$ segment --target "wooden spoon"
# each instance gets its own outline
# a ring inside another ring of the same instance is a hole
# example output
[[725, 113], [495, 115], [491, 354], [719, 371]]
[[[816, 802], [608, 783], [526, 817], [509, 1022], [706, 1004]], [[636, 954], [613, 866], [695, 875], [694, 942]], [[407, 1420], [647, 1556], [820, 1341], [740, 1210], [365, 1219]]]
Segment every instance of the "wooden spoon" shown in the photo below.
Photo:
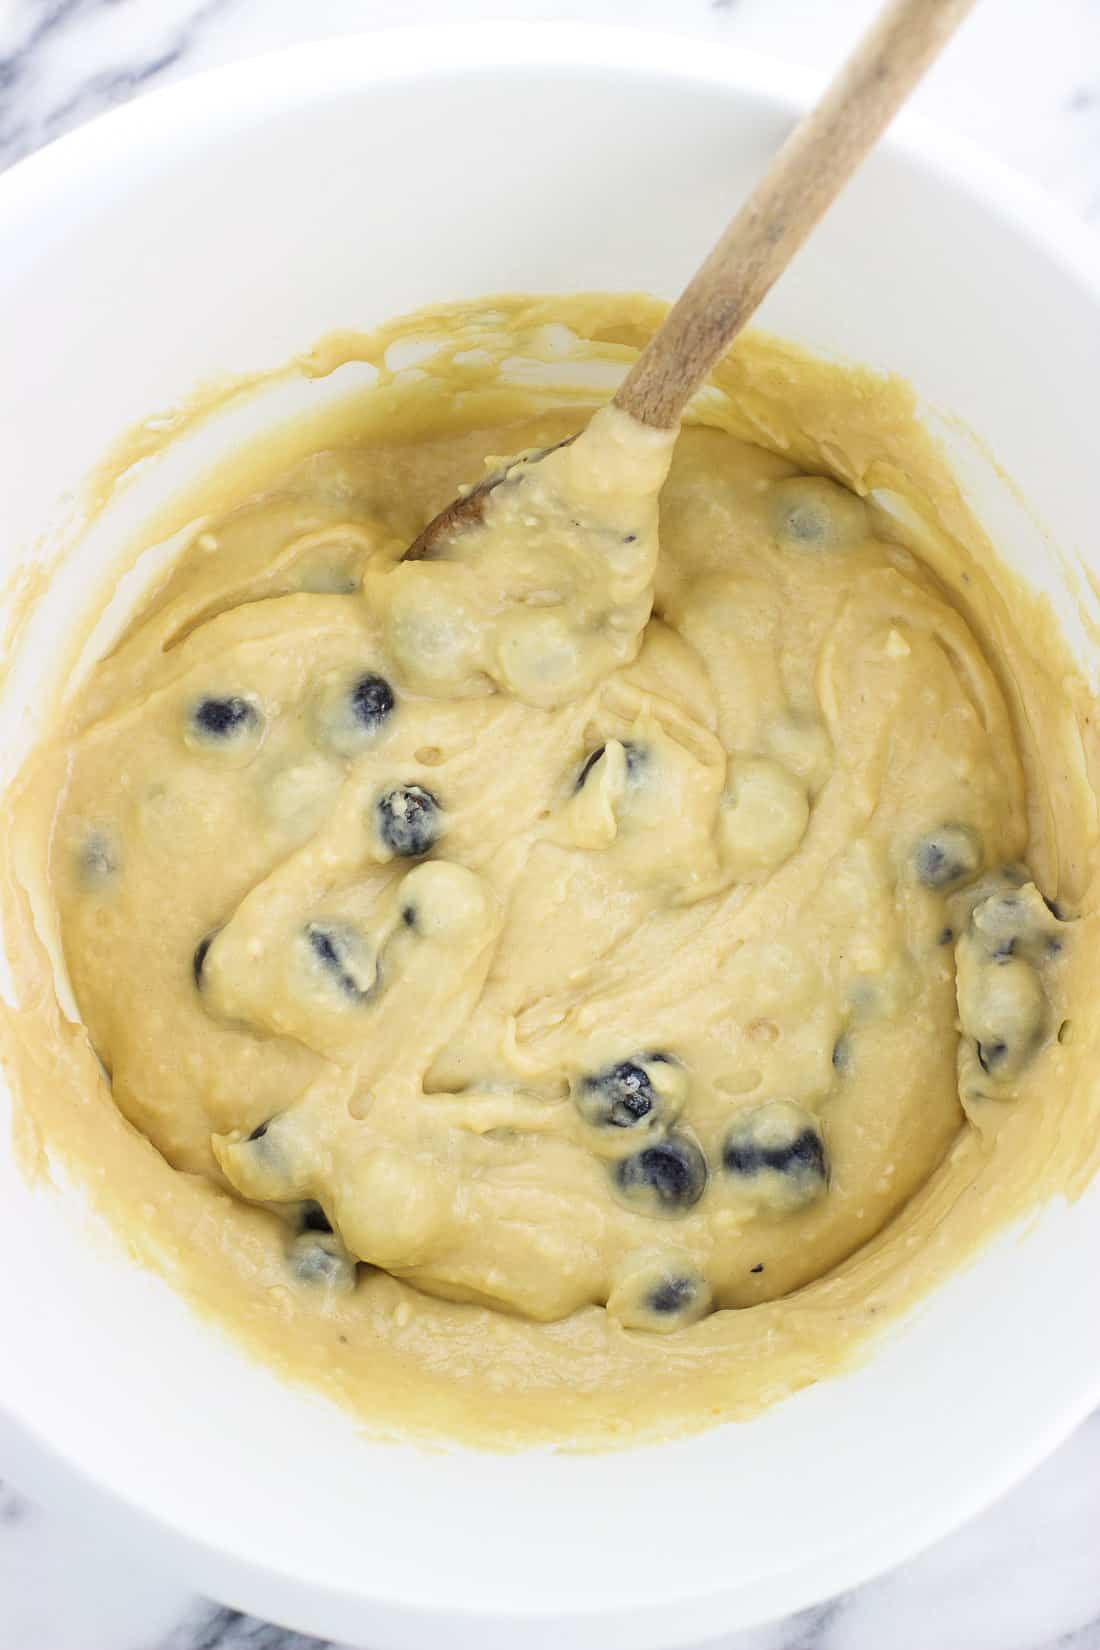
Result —
[[[674, 429], [688, 401], [745, 324], [971, 8], [975, 0], [891, 0], [862, 39], [815, 106], [800, 121], [776, 155], [765, 176], [741, 208], [639, 356], [613, 398], [613, 404], [647, 426]], [[449, 504], [425, 528], [405, 552], [405, 560], [428, 557], [439, 540], [449, 540], [480, 519], [487, 495], [508, 469], [490, 475]]]

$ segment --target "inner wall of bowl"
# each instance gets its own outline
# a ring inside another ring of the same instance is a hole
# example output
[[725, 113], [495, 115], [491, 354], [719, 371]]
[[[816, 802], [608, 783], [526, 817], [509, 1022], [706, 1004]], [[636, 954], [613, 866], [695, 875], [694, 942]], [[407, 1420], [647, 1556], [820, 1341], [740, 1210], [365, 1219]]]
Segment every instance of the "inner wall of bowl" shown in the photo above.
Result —
[[[1021, 1244], [1006, 1234], [851, 1376], [798, 1395], [752, 1422], [686, 1442], [600, 1458], [501, 1459], [371, 1444], [339, 1413], [276, 1380], [194, 1319], [161, 1282], [128, 1266], [105, 1238], [90, 1241], [76, 1205], [27, 1190], [7, 1152], [0, 1156], [0, 1238], [36, 1264], [0, 1269], [0, 1320], [26, 1325], [18, 1362], [0, 1373], [0, 1397], [12, 1414], [85, 1471], [187, 1538], [194, 1576], [211, 1591], [340, 1638], [374, 1629], [377, 1643], [423, 1643], [426, 1564], [433, 1608], [484, 1612], [479, 1642], [516, 1644], [517, 1620], [604, 1612], [599, 1627], [570, 1626], [572, 1645], [670, 1645], [808, 1602], [893, 1561], [980, 1505], [1087, 1406], [1100, 1369], [1100, 1318], [1078, 1308], [1093, 1288], [1089, 1256], [1100, 1239], [1100, 1194], [1048, 1210]], [[0, 198], [6, 254], [0, 280], [0, 448], [20, 454], [1, 553], [11, 565], [112, 436], [213, 373], [275, 366], [331, 328], [363, 326], [426, 303], [507, 290], [645, 289], [672, 295], [785, 132], [788, 115], [724, 65], [684, 52], [623, 47], [616, 63], [574, 65], [545, 48], [488, 71], [461, 55], [349, 43], [190, 86], [88, 132]], [[960, 463], [1007, 556], [1066, 606], [1074, 583], [1035, 526], [1036, 517], [1068, 556], [1093, 555], [1091, 387], [1100, 381], [1100, 329], [1090, 296], [995, 212], [899, 148], [876, 154], [765, 306], [762, 325], [827, 353], [901, 371], [926, 399], [974, 427], [1029, 498], [1033, 517], [964, 435], [956, 433]], [[18, 685], [0, 707], [0, 746], [22, 742], [56, 660], [52, 622], [35, 633]], [[63, 579], [91, 576], [86, 558], [52, 589], [55, 617], [73, 606]]]

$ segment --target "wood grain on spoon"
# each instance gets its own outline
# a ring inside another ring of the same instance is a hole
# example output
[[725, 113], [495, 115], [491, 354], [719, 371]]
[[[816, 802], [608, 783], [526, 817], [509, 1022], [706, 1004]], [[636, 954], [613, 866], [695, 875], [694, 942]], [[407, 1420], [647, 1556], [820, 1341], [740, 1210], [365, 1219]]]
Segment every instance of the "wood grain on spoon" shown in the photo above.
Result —
[[[801, 120], [779, 150], [766, 173], [646, 345], [613, 398], [614, 404], [647, 426], [673, 429], [690, 399], [747, 321], [971, 8], [976, 0], [891, 0], [837, 74], [816, 106]], [[422, 559], [440, 540], [448, 540], [481, 518], [488, 492], [507, 474], [507, 467], [458, 497], [432, 520], [407, 550], [405, 559]]]

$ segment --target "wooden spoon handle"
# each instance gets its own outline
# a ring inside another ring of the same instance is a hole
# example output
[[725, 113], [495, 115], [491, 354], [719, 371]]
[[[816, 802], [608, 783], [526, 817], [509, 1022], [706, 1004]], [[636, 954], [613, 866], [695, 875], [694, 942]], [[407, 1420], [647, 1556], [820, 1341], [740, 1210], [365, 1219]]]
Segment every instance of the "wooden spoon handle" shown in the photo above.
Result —
[[670, 311], [613, 398], [615, 404], [649, 426], [672, 428], [686, 404], [751, 315], [972, 6], [975, 0], [892, 0], [842, 67], [817, 105], [801, 120], [776, 155], [767, 172]]

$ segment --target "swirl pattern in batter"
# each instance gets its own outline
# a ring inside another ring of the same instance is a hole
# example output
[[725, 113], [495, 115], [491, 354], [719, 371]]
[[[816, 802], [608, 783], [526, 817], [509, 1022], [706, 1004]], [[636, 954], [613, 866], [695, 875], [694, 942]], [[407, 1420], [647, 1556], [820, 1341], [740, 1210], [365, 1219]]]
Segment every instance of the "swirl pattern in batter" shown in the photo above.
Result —
[[[962, 1123], [957, 1068], [955, 944], [963, 944], [989, 1083], [1017, 1073], [1048, 1022], [1039, 958], [1014, 952], [996, 971], [996, 1003], [956, 909], [959, 893], [1020, 856], [1026, 840], [1021, 771], [1001, 694], [967, 627], [905, 552], [878, 539], [856, 495], [718, 432], [655, 433], [610, 408], [575, 443], [518, 470], [491, 498], [485, 521], [425, 562], [402, 562], [400, 525], [387, 519], [388, 454], [325, 453], [206, 531], [90, 690], [95, 709], [75, 739], [55, 861], [66, 953], [81, 1009], [120, 1106], [178, 1169], [221, 1178], [243, 1199], [287, 1216], [289, 1270], [301, 1287], [353, 1290], [360, 1261], [443, 1296], [553, 1320], [595, 1303], [629, 1327], [663, 1330], [797, 1289], [870, 1239], [936, 1168]], [[536, 423], [420, 444], [401, 467], [404, 500], [420, 514], [481, 447], [534, 448], [573, 424], [543, 415]], [[1035, 933], [1059, 927], [1039, 903]]]
[[[140, 1251], [271, 1358], [337, 1395], [373, 1423], [491, 1441], [615, 1440], [714, 1424], [844, 1366], [872, 1329], [929, 1287], [997, 1225], [1049, 1190], [1084, 1183], [1095, 1108], [1090, 966], [1096, 821], [1086, 709], [1056, 640], [992, 564], [899, 387], [747, 339], [717, 376], [723, 395], [677, 436], [493, 381], [521, 348], [554, 356], [564, 316], [595, 354], [626, 361], [657, 311], [622, 299], [497, 302], [447, 318], [429, 314], [357, 343], [379, 374], [341, 442], [299, 440], [297, 464], [260, 464], [261, 484], [197, 494], [183, 548], [110, 649], [72, 692], [20, 783], [5, 892], [22, 996], [4, 1041], [37, 1135], [70, 1153]], [[536, 462], [513, 461], [479, 528], [410, 563], [404, 547], [492, 454], [540, 452], [586, 429]], [[408, 332], [440, 353], [417, 378], [386, 372], [391, 340]], [[80, 1023], [59, 1009], [66, 973]], [[1025, 613], [1044, 652], [1028, 652]]]

